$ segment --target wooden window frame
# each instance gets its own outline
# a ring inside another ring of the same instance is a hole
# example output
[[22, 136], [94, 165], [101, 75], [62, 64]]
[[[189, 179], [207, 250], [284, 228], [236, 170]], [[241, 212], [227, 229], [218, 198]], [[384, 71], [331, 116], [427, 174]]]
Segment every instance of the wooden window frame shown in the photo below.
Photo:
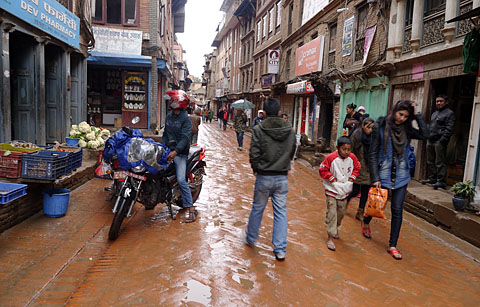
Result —
[[118, 26], [120, 25], [126, 27], [139, 27], [140, 23], [140, 1], [142, 0], [135, 0], [136, 8], [136, 22], [133, 24], [129, 24], [125, 22], [125, 1], [127, 0], [120, 0], [121, 2], [121, 13], [120, 20], [121, 18], [121, 23], [117, 24], [113, 23], [107, 23], [107, 0], [95, 0], [97, 1], [101, 1], [102, 3], [102, 20], [94, 20], [92, 17], [92, 23], [94, 24], [98, 24], [110, 26], [110, 25], [114, 26]]

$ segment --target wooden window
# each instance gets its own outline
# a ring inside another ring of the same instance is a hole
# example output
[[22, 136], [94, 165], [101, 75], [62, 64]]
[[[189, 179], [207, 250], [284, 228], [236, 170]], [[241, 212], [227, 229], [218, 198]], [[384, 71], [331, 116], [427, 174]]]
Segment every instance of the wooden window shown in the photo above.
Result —
[[286, 63], [286, 81], [290, 80], [290, 68], [291, 64], [290, 60], [291, 56], [291, 50], [288, 50], [286, 54], [285, 65]]
[[272, 7], [269, 12], [269, 33], [273, 32], [275, 19], [274, 14], [274, 7]]
[[263, 33], [262, 37], [264, 38], [266, 37], [267, 29], [267, 15], [264, 15], [263, 18]]
[[139, 26], [139, 0], [92, 0], [92, 17], [94, 23], [105, 24], [119, 25], [128, 26]]
[[368, 6], [369, 5], [365, 4], [357, 9], [357, 14], [358, 18], [357, 21], [355, 46], [354, 57], [354, 61], [359, 61], [363, 60], [364, 51], [365, 37], [365, 31], [367, 26]]
[[426, 0], [424, 6], [425, 4], [424, 11], [424, 16], [428, 16], [441, 11], [445, 9], [446, 0]]
[[163, 37], [165, 33], [165, 5], [161, 5], [160, 7], [159, 5], [159, 33], [161, 37]]
[[258, 21], [257, 26], [257, 42], [261, 41], [260, 40], [261, 34], [261, 25], [262, 21], [260, 21], [262, 20]]
[[280, 1], [276, 3], [277, 10], [276, 21], [276, 27], [280, 27], [281, 21], [281, 1]]
[[289, 36], [292, 32], [293, 24], [293, 18], [294, 6], [293, 2], [292, 2], [289, 7], [288, 24], [288, 34]]
[[328, 68], [331, 69], [335, 68], [336, 50], [336, 42], [337, 30], [337, 26], [338, 25], [334, 24], [329, 27], [329, 36], [330, 34], [329, 40], [329, 44], [328, 49], [329, 47], [328, 60]]

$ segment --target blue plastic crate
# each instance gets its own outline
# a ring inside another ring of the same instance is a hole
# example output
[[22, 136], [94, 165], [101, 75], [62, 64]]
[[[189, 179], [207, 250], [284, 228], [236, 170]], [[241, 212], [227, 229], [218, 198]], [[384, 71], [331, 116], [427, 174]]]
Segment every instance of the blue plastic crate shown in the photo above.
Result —
[[67, 146], [61, 145], [63, 146], [58, 147], [58, 149], [70, 151], [69, 153], [68, 151], [68, 159], [66, 167], [66, 175], [82, 166], [82, 156], [83, 152], [82, 148], [71, 146]]
[[6, 204], [27, 194], [26, 189], [27, 191], [27, 185], [23, 184], [19, 184], [3, 183], [0, 182], [0, 204]]
[[60, 152], [44, 150], [34, 154], [24, 155], [22, 162], [22, 170], [21, 177], [24, 178], [36, 179], [49, 180], [54, 180], [62, 175], [66, 174], [69, 152]]

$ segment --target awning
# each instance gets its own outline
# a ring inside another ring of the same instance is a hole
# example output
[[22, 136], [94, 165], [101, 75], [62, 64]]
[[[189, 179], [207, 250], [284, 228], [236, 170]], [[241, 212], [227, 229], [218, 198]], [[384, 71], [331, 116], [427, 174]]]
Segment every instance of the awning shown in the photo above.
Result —
[[447, 23], [454, 22], [478, 16], [480, 16], [480, 7], [477, 7], [452, 19], [448, 20]]
[[129, 67], [142, 67], [151, 68], [152, 62], [151, 56], [134, 55], [120, 54], [107, 53], [97, 52], [90, 52], [90, 55], [87, 59], [87, 63], [95, 65], [106, 66]]

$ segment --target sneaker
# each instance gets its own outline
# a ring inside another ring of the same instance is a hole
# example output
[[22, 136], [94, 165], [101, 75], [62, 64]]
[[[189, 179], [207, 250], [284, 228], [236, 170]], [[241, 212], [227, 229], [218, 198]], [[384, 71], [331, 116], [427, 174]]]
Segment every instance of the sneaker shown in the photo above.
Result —
[[254, 246], [254, 244], [248, 242], [247, 237], [246, 231], [242, 231], [241, 238], [244, 244], [248, 246], [253, 248]]
[[427, 184], [431, 185], [432, 183], [432, 185], [436, 183], [436, 181], [431, 179], [425, 179], [420, 181], [422, 185], [426, 185]]
[[243, 151], [243, 147], [239, 147], [238, 150]]
[[442, 182], [438, 182], [434, 184], [433, 187], [436, 191], [439, 188], [446, 189], [446, 184]]
[[286, 252], [274, 252], [276, 260], [280, 261], [284, 261], [286, 257]]

